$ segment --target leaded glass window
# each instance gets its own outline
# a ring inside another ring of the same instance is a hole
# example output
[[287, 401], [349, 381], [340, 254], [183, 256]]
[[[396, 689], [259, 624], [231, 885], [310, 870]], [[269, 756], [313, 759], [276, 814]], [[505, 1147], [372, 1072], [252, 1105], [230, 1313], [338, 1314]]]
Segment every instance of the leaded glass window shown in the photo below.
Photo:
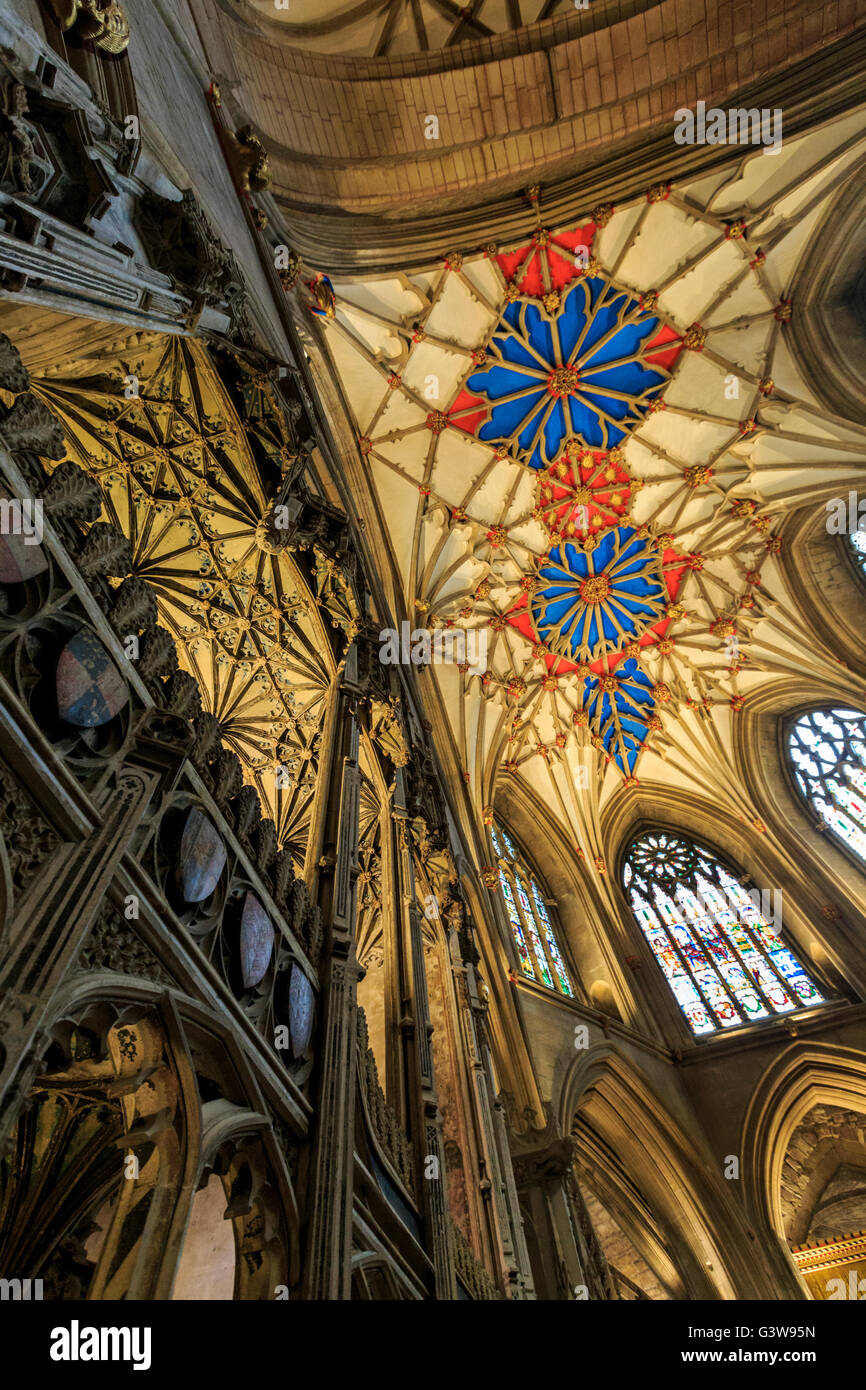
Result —
[[764, 1020], [823, 1002], [823, 998], [793, 952], [784, 944], [776, 911], [780, 897], [750, 889], [710, 851], [672, 833], [657, 831], [643, 835], [632, 844], [623, 871], [624, 885], [634, 913], [668, 983], [694, 1034], [701, 1035]]
[[850, 534], [849, 540], [853, 559], [858, 568], [866, 574], [866, 531], [859, 530]]
[[541, 888], [511, 839], [500, 826], [490, 826], [491, 839], [497, 858], [498, 872], [507, 914], [516, 946], [521, 970], [525, 976], [569, 997], [574, 994]]
[[853, 709], [816, 709], [798, 719], [789, 733], [788, 748], [796, 783], [809, 804], [828, 828], [862, 859], [866, 860], [866, 715]]

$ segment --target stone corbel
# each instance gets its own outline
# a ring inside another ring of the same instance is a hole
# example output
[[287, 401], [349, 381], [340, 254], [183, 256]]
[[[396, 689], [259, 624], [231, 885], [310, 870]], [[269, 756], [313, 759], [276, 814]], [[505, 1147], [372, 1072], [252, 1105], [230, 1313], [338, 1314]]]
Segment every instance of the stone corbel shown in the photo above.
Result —
[[221, 130], [223, 145], [232, 174], [238, 186], [245, 192], [263, 192], [269, 189], [272, 177], [269, 165], [267, 153], [261, 141], [248, 125], [239, 130], [236, 134], [225, 128]]

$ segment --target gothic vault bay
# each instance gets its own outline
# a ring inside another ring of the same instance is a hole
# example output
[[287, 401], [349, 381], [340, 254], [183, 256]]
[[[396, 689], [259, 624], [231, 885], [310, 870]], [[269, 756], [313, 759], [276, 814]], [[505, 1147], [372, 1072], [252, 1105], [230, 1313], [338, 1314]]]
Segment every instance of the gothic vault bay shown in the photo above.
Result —
[[35, 1280], [52, 1300], [826, 1300], [866, 1294], [866, 593], [865, 9], [855, 1], [481, 0], [291, 0], [0, 0], [0, 1280]]

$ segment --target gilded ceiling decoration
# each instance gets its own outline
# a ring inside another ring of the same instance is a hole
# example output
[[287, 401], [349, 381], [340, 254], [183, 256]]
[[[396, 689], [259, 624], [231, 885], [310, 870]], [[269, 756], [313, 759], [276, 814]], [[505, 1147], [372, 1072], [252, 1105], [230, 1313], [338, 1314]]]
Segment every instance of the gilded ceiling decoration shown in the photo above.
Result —
[[490, 802], [497, 775], [519, 774], [568, 819], [597, 827], [597, 796], [589, 807], [579, 792], [635, 784], [649, 756], [656, 777], [686, 729], [710, 748], [708, 722], [725, 729], [759, 683], [787, 673], [828, 670], [826, 654], [805, 649], [785, 583], [780, 524], [789, 510], [854, 485], [866, 442], [864, 431], [831, 417], [800, 378], [788, 342], [792, 282], [811, 233], [866, 149], [845, 122], [786, 145], [773, 160], [749, 151], [735, 170], [680, 185], [658, 184], [623, 205], [604, 204], [569, 226], [548, 225], [539, 189], [527, 190], [526, 233], [515, 246], [443, 250], [442, 261], [394, 276], [334, 281], [335, 315], [318, 320], [332, 369], [341, 383], [410, 615], [427, 626], [487, 631], [487, 671], [436, 665], [432, 672], [454, 729], [465, 775], [480, 805]]
[[[287, 553], [268, 554], [261, 525], [268, 504], [251, 451], [251, 438], [276, 465], [286, 466], [292, 451], [286, 422], [267, 377], [242, 369], [242, 422], [201, 343], [173, 337], [137, 345], [114, 359], [90, 359], [64, 368], [64, 374], [34, 377], [33, 388], [62, 418], [70, 454], [99, 480], [106, 501], [104, 516], [131, 538], [134, 575], [146, 580], [156, 592], [161, 623], [176, 639], [180, 663], [200, 684], [204, 706], [218, 718], [224, 745], [238, 754], [246, 780], [257, 789], [265, 814], [274, 818], [279, 844], [288, 844], [299, 862], [303, 860], [331, 677], [327, 644], [310, 595]], [[320, 577], [320, 590], [338, 582], [326, 573]]]

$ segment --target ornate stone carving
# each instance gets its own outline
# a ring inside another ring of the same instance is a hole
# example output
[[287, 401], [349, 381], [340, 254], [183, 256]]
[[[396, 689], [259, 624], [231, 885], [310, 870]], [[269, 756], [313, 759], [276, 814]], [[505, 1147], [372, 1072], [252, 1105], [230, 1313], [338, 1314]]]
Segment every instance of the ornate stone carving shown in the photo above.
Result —
[[201, 711], [201, 692], [195, 679], [187, 671], [175, 670], [167, 684], [165, 693], [167, 708], [185, 719], [193, 720]]
[[542, 1149], [513, 1156], [514, 1177], [519, 1187], [527, 1186], [537, 1182], [559, 1181], [572, 1172], [574, 1160], [574, 1141], [569, 1137], [556, 1140]]
[[11, 451], [28, 451], [44, 457], [56, 460], [62, 459], [66, 452], [61, 424], [44, 403], [29, 391], [18, 396], [0, 424], [0, 437]]
[[278, 1146], [285, 1159], [292, 1180], [296, 1181], [301, 1145], [301, 1140], [290, 1128], [282, 1118], [271, 1113], [271, 1121], [274, 1134]]
[[91, 527], [84, 540], [76, 557], [76, 565], [88, 579], [99, 575], [121, 577], [129, 574], [133, 563], [132, 548], [128, 539], [113, 525], [103, 522], [96, 522]]
[[0, 827], [8, 856], [13, 886], [18, 893], [23, 892], [46, 859], [56, 852], [63, 841], [7, 766], [0, 764]]
[[[33, 199], [38, 197], [53, 176], [54, 167], [45, 150], [37, 130], [33, 124], [25, 119], [29, 109], [27, 89], [10, 76], [0, 83], [0, 184]], [[13, 389], [25, 390], [26, 384]]]
[[215, 756], [210, 770], [212, 779], [214, 797], [221, 809], [225, 810], [231, 799], [241, 791], [243, 783], [240, 761], [234, 752], [221, 746]]
[[247, 785], [242, 787], [232, 799], [231, 805], [234, 813], [237, 834], [243, 840], [247, 840], [261, 819], [261, 806], [258, 795], [253, 787]]
[[86, 522], [96, 522], [102, 507], [102, 494], [98, 483], [70, 459], [64, 459], [52, 473], [44, 489], [44, 501], [46, 509], [50, 514], [68, 520], [78, 520]]
[[30, 384], [29, 374], [23, 364], [18, 350], [5, 333], [0, 333], [0, 388], [15, 394], [19, 394], [27, 390]]
[[260, 821], [253, 832], [252, 839], [254, 853], [257, 867], [262, 874], [268, 874], [277, 852], [277, 842], [276, 829], [272, 818]]
[[218, 234], [193, 193], [187, 189], [180, 200], [170, 200], [149, 191], [141, 200], [136, 215], [137, 225], [148, 252], [151, 263], [155, 268], [173, 277], [179, 284], [204, 300], [209, 301], [222, 298], [233, 282], [239, 283], [239, 273], [232, 254]]
[[150, 980], [155, 983], [169, 985], [173, 982], [150, 947], [138, 936], [117, 908], [112, 903], [106, 903], [79, 955], [78, 965], [81, 970], [109, 970]]
[[142, 642], [139, 669], [141, 675], [147, 682], [154, 682], [162, 677], [174, 675], [178, 670], [178, 659], [174, 640], [169, 632], [157, 625], [149, 630]]
[[284, 290], [289, 291], [296, 285], [300, 276], [301, 262], [300, 257], [294, 249], [289, 247], [285, 258], [286, 264], [277, 266], [277, 272], [281, 283]]
[[219, 747], [220, 731], [218, 721], [211, 712], [201, 712], [193, 719], [196, 739], [191, 755], [191, 760], [198, 771], [204, 773], [208, 771], [209, 764], [214, 754], [214, 750]]
[[291, 852], [289, 848], [279, 850], [274, 862], [274, 892], [275, 900], [280, 907], [285, 908], [294, 882], [294, 866]]
[[108, 611], [109, 620], [117, 633], [121, 636], [152, 627], [157, 621], [157, 606], [155, 597], [151, 588], [145, 581], [137, 578], [128, 578], [114, 591], [114, 597]]
[[470, 1295], [477, 1301], [499, 1300], [503, 1297], [489, 1272], [477, 1259], [459, 1228], [451, 1220], [450, 1224], [450, 1237], [456, 1273]]
[[[266, 815], [273, 816], [280, 842], [290, 835], [297, 861], [305, 854], [331, 670], [303, 567], [286, 557], [264, 558], [255, 551], [251, 531], [268, 506], [268, 491], [280, 477], [282, 453], [296, 448], [280, 384], [261, 362], [221, 348], [222, 377], [201, 342], [147, 342], [133, 359], [105, 358], [106, 368], [118, 384], [133, 361], [139, 392], [129, 401], [119, 392], [106, 404], [98, 376], [40, 379], [37, 390], [64, 419], [71, 453], [103, 486], [106, 519], [135, 538], [135, 567], [153, 611], [114, 627], [122, 638], [159, 621], [177, 643], [179, 665], [200, 681], [204, 703], [220, 719], [220, 737], [242, 760], [245, 778], [256, 788]], [[198, 551], [195, 564], [177, 558], [192, 546]], [[162, 703], [167, 695], [162, 687], [152, 693]], [[129, 514], [130, 486], [136, 520]]]
[[90, 41], [105, 52], [115, 55], [123, 53], [129, 44], [130, 28], [127, 16], [123, 8], [112, 0], [48, 0], [48, 4], [61, 30], [65, 32], [75, 27], [77, 35], [82, 39]]
[[384, 950], [383, 946], [377, 944], [369, 948], [363, 955], [359, 957], [359, 963], [365, 971], [375, 970], [381, 967], [384, 962]]
[[263, 192], [270, 188], [271, 176], [267, 153], [261, 141], [253, 132], [248, 124], [236, 133], [226, 130], [222, 132], [226, 154], [235, 179], [244, 191]]
[[367, 1110], [376, 1138], [409, 1191], [415, 1193], [414, 1167], [411, 1146], [392, 1107], [387, 1103], [379, 1081], [376, 1060], [369, 1043], [365, 1012], [363, 1008], [357, 1007], [359, 1060], [359, 1075], [367, 1106]]

